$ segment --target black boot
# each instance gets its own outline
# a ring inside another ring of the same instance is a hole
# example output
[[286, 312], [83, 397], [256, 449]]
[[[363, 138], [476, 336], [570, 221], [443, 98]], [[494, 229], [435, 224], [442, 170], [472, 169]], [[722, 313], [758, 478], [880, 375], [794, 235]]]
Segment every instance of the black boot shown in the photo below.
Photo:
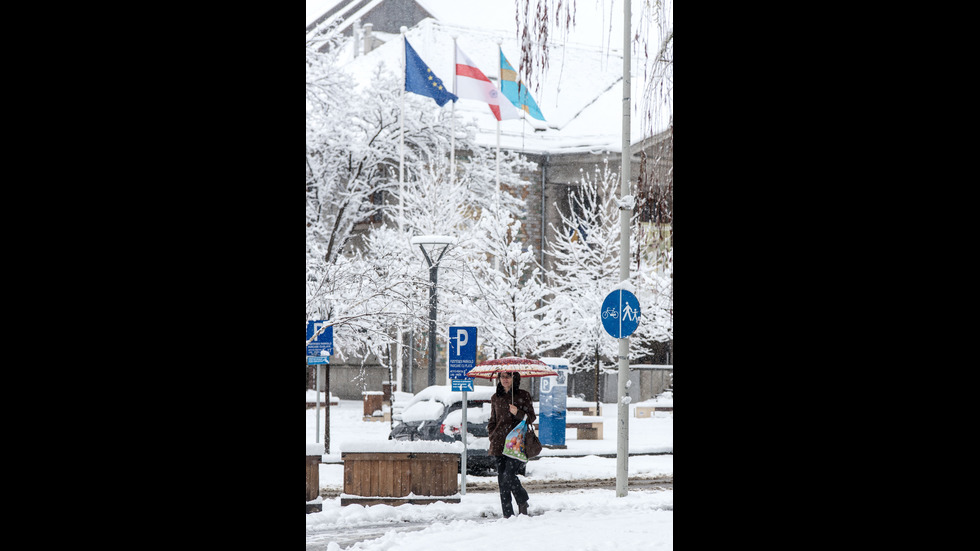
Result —
[[523, 503], [519, 503], [518, 506], [518, 510], [519, 514], [526, 515], [528, 515], [527, 504], [528, 506], [527, 502]]

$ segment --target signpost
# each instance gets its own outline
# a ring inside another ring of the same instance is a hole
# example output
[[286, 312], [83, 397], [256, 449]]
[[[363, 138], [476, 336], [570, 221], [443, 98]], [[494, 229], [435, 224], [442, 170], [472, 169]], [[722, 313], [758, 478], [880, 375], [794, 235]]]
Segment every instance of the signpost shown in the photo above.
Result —
[[[322, 365], [329, 364], [329, 357], [333, 351], [333, 325], [324, 328], [328, 320], [308, 320], [306, 328], [306, 349], [307, 365], [316, 365], [316, 442], [319, 443], [321, 379]], [[327, 399], [327, 415], [325, 433], [326, 453], [329, 453], [329, 399]], [[329, 392], [329, 383], [326, 390]]]
[[565, 443], [567, 396], [567, 381], [569, 366], [568, 360], [562, 358], [542, 357], [541, 360], [558, 373], [557, 377], [541, 377], [539, 408], [539, 436], [541, 444], [563, 449], [567, 447]]
[[472, 326], [466, 327], [450, 326], [449, 331], [448, 362], [448, 378], [451, 384], [452, 391], [462, 391], [461, 436], [464, 446], [464, 450], [461, 459], [461, 495], [465, 495], [466, 486], [467, 456], [467, 391], [472, 391], [474, 378], [464, 375], [475, 367], [476, 363], [477, 335], [477, 328]]
[[628, 403], [623, 401], [626, 395], [626, 380], [629, 376], [628, 353], [628, 337], [637, 329], [641, 313], [639, 302], [636, 296], [629, 291], [618, 289], [609, 293], [602, 303], [600, 315], [603, 326], [606, 332], [619, 341], [619, 368], [617, 456], [617, 497], [624, 497], [628, 491]]

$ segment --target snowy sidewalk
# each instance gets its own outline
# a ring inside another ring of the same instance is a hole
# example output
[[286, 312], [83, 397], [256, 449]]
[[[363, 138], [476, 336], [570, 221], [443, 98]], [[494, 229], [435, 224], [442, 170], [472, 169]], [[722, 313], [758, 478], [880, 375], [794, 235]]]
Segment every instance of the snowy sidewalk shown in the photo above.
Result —
[[306, 550], [338, 551], [347, 548], [364, 551], [371, 550], [429, 551], [449, 546], [461, 549], [487, 549], [487, 542], [499, 542], [502, 534], [519, 532], [522, 544], [534, 549], [553, 549], [557, 541], [564, 544], [559, 547], [579, 549], [672, 549], [673, 490], [633, 491], [620, 498], [611, 490], [581, 490], [567, 493], [530, 493], [529, 516], [502, 517], [499, 496], [495, 493], [467, 493], [457, 505], [440, 502], [424, 505], [376, 505], [368, 507], [357, 505], [339, 506], [339, 499], [324, 500], [322, 512], [308, 514], [306, 520]]

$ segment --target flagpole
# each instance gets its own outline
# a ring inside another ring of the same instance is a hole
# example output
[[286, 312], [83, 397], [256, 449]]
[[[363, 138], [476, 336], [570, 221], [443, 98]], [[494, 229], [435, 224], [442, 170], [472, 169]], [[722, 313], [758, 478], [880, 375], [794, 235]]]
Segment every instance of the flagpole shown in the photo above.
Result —
[[[403, 53], [401, 57], [403, 68], [403, 81], [400, 102], [400, 122], [399, 171], [399, 218], [398, 222], [399, 236], [403, 235], [404, 207], [404, 199], [405, 195], [404, 184], [404, 117], [405, 85], [404, 81], [406, 77], [407, 66], [406, 61], [407, 57], [405, 35], [407, 28], [406, 26], [401, 26], [400, 31], [402, 39]], [[398, 332], [398, 365], [397, 390], [400, 392], [404, 390], [402, 378], [403, 332], [403, 327], [399, 323]]]
[[[500, 180], [500, 120], [496, 120], [496, 191], [494, 199], [495, 209], [495, 220], [499, 221], [499, 199], [501, 191]], [[496, 41], [498, 45], [498, 54], [497, 58], [498, 64], [498, 86], [500, 90], [500, 95], [503, 99], [502, 84], [502, 69], [500, 61], [501, 47], [502, 39], [497, 36]], [[499, 255], [494, 255], [494, 271], [499, 270]], [[501, 111], [501, 119], [504, 112]]]
[[[401, 94], [400, 109], [400, 142], [399, 153], [400, 157], [399, 166], [399, 189], [400, 193], [399, 202], [399, 233], [401, 234], [403, 230], [404, 212], [404, 196], [405, 192], [404, 187], [404, 117], [405, 85], [403, 81]], [[405, 34], [407, 31], [407, 26], [402, 26], [400, 29], [402, 39], [403, 53], [402, 57], [403, 73], [403, 79], [405, 79], [407, 70], [406, 59], [407, 54], [405, 44]]]
[[[497, 189], [495, 197], [495, 208], [499, 209], [499, 196], [501, 191], [500, 180], [500, 120], [498, 119], [496, 123], [496, 179]], [[498, 45], [498, 54], [497, 58], [498, 64], [498, 85], [501, 90], [501, 97], [502, 95], [502, 67], [500, 63], [501, 44], [503, 40], [498, 37], [496, 40]]]
[[[451, 185], [455, 183], [455, 101], [453, 101], [451, 111], [451, 168], [450, 183]], [[457, 75], [456, 71], [457, 59], [456, 53], [457, 49], [456, 42], [458, 36], [454, 34], [452, 37], [454, 46], [453, 49], [453, 82], [452, 93], [457, 94]]]

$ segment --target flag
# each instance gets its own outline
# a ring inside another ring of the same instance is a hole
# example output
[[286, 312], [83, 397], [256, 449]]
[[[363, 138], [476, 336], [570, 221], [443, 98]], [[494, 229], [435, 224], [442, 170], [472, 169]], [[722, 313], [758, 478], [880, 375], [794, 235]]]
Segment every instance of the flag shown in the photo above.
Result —
[[458, 97], [477, 100], [488, 103], [491, 111], [498, 121], [505, 119], [519, 119], [520, 116], [516, 109], [510, 102], [505, 100], [497, 89], [491, 82], [462, 51], [457, 44], [456, 49], [456, 66], [455, 71], [456, 85], [455, 89]]
[[443, 83], [421, 59], [409, 43], [406, 37], [405, 42], [406, 63], [405, 68], [405, 91], [433, 98], [440, 107], [450, 100], [455, 101], [459, 98], [447, 90]]
[[501, 91], [517, 108], [523, 110], [533, 117], [540, 120], [545, 121], [544, 117], [526, 87], [519, 80], [516, 72], [506, 59], [501, 49], [500, 51], [501, 81]]

